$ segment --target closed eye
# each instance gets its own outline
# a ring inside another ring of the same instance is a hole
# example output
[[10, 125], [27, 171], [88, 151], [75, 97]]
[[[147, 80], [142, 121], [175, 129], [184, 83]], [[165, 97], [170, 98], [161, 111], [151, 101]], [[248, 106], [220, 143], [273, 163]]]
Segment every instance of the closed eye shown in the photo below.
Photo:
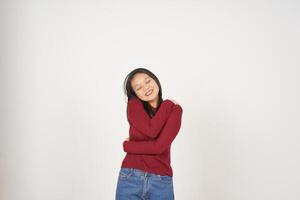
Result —
[[[147, 83], [151, 82], [151, 79], [150, 79], [145, 82]], [[140, 87], [139, 87], [135, 90], [140, 90], [142, 88]]]

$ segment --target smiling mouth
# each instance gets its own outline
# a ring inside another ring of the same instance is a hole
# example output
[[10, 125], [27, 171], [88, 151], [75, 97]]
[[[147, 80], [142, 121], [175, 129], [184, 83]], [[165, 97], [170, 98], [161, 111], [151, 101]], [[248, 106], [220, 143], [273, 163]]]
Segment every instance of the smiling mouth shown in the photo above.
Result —
[[153, 89], [149, 90], [145, 95], [145, 96], [149, 96], [151, 93], [152, 95]]

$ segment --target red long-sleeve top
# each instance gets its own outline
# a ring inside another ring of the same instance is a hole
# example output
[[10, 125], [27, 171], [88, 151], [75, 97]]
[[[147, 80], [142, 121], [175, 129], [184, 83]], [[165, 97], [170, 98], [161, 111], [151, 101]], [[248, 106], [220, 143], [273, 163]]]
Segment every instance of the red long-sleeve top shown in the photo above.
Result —
[[127, 119], [130, 125], [129, 130], [130, 141], [123, 141], [123, 148], [124, 152], [128, 152], [123, 160], [121, 167], [134, 168], [148, 172], [163, 175], [173, 176], [173, 171], [171, 165], [170, 152], [171, 144], [177, 135], [181, 127], [182, 115], [183, 110], [181, 106], [172, 102], [173, 101], [167, 99], [162, 102], [158, 109], [152, 108], [155, 113], [155, 115], [151, 118], [146, 112], [141, 101], [137, 97], [133, 97], [128, 101], [127, 108]]

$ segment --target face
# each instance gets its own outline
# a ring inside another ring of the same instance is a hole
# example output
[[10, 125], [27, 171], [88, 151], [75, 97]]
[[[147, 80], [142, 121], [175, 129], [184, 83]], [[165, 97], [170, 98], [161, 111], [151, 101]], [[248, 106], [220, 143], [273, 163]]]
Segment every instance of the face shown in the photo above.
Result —
[[[148, 75], [144, 73], [139, 73], [135, 74], [131, 82], [131, 85], [136, 94], [138, 98], [144, 101], [150, 102], [154, 100], [158, 99], [159, 88], [155, 80]], [[151, 92], [150, 94], [148, 93]]]

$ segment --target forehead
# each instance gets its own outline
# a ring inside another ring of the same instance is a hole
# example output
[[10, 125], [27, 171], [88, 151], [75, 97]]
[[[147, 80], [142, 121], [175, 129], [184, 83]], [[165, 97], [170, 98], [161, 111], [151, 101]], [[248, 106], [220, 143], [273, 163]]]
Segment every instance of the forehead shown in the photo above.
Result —
[[143, 83], [147, 78], [149, 78], [151, 77], [144, 73], [138, 73], [136, 74], [135, 74], [131, 82], [132, 86], [134, 87], [138, 85]]

